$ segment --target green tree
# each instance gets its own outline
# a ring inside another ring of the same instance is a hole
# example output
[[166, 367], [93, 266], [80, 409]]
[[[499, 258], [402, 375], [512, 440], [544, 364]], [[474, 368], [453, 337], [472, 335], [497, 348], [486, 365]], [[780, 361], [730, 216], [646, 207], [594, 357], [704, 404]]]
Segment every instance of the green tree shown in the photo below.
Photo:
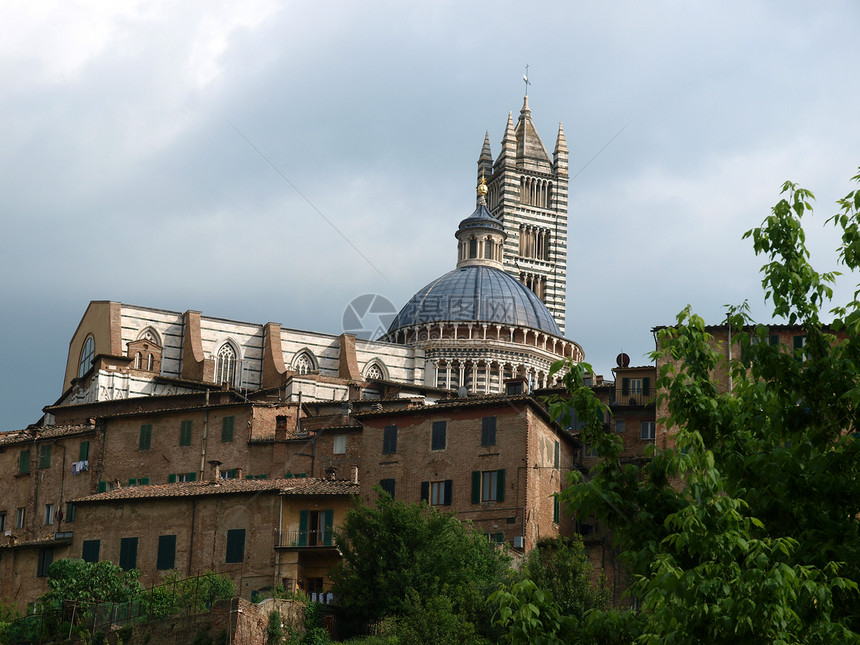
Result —
[[[620, 438], [602, 428], [603, 408], [582, 385], [583, 366], [572, 366], [564, 378], [570, 397], [551, 404], [556, 418], [574, 413], [585, 423], [583, 439], [596, 448], [601, 460], [585, 478], [575, 473], [563, 501], [585, 515], [596, 515], [612, 532], [634, 581], [632, 589], [646, 611], [636, 616], [591, 610], [578, 627], [585, 642], [690, 643], [807, 643], [858, 642], [860, 558], [860, 443], [851, 436], [860, 429], [860, 307], [857, 300], [831, 310], [834, 320], [828, 327], [820, 317], [831, 296], [835, 273], [818, 274], [810, 265], [801, 219], [811, 212], [812, 193], [786, 182], [782, 198], [761, 226], [748, 232], [757, 254], [766, 255], [762, 282], [774, 315], [803, 330], [806, 345], [796, 348], [770, 344], [770, 327], [752, 322], [746, 304], [729, 309], [727, 323], [742, 351], [729, 361], [717, 349], [702, 319], [687, 309], [678, 316], [676, 325], [660, 331], [654, 357], [660, 367], [658, 386], [675, 446], [655, 451], [644, 466], [622, 461]], [[852, 272], [860, 268], [860, 190], [839, 201], [840, 212], [829, 220], [842, 230], [839, 261]], [[628, 636], [613, 641], [607, 625], [620, 624]], [[724, 369], [731, 377], [731, 391], [714, 376]], [[513, 621], [512, 628], [521, 629], [525, 623]], [[525, 594], [514, 599], [522, 606]]]
[[428, 599], [443, 595], [451, 599], [453, 613], [463, 613], [466, 620], [489, 626], [490, 615], [484, 601], [487, 595], [504, 577], [509, 561], [503, 553], [487, 542], [486, 537], [449, 514], [443, 514], [425, 504], [408, 504], [393, 500], [379, 489], [375, 506], [361, 505], [349, 511], [341, 529], [336, 532], [337, 543], [343, 554], [342, 562], [332, 575], [342, 609], [356, 631], [365, 629], [386, 617], [402, 617], [415, 610], [413, 598]]
[[108, 561], [91, 562], [75, 559], [61, 559], [52, 563], [49, 569], [48, 592], [39, 598], [39, 603], [44, 606], [58, 606], [62, 601], [97, 602], [112, 602], [119, 603], [128, 602], [137, 597], [142, 589], [138, 580], [139, 572], [133, 569], [126, 571]]
[[602, 609], [606, 607], [609, 595], [604, 579], [599, 579], [595, 585], [591, 579], [593, 570], [580, 537], [572, 538], [563, 537], [540, 540], [532, 551], [526, 556], [522, 572], [524, 577], [530, 579], [537, 587], [549, 593], [562, 614], [581, 617], [588, 609]]

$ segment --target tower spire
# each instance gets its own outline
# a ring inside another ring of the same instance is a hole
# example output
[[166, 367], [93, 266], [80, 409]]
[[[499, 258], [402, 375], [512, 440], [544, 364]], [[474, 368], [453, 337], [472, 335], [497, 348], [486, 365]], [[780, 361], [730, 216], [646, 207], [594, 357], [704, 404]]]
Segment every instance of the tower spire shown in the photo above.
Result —
[[478, 169], [479, 177], [482, 178], [492, 175], [492, 162], [493, 162], [488, 131], [486, 133], [478, 163]]

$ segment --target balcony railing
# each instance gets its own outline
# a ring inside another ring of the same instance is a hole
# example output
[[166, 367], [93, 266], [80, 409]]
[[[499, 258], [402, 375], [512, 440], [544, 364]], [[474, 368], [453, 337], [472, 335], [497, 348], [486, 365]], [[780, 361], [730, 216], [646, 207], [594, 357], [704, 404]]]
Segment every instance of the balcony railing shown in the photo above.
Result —
[[652, 405], [655, 403], [656, 397], [652, 389], [635, 391], [631, 390], [625, 391], [619, 388], [614, 391], [614, 400], [612, 403], [613, 406], [637, 406]]
[[306, 548], [329, 548], [335, 545], [333, 533], [331, 530], [322, 530], [312, 529], [306, 530], [293, 529], [280, 532], [278, 545], [281, 547]]

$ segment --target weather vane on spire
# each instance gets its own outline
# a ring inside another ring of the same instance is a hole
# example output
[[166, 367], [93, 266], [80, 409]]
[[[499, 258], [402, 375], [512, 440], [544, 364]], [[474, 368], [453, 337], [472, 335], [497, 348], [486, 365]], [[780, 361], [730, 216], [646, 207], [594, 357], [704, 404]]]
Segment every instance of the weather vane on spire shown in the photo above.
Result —
[[525, 70], [525, 74], [523, 75], [523, 79], [525, 83], [525, 95], [527, 98], [528, 92], [528, 86], [531, 84], [529, 80], [528, 75], [529, 66], [527, 63]]

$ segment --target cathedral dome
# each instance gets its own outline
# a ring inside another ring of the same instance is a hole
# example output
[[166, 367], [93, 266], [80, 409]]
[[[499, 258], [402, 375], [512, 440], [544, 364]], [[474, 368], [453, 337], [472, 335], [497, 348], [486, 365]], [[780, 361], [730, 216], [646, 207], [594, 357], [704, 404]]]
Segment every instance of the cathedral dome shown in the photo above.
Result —
[[414, 295], [401, 310], [389, 327], [389, 335], [401, 328], [437, 322], [468, 322], [491, 323], [532, 328], [557, 336], [562, 335], [558, 325], [544, 303], [529, 289], [502, 270], [489, 266], [472, 265], [459, 267], [428, 284]]

